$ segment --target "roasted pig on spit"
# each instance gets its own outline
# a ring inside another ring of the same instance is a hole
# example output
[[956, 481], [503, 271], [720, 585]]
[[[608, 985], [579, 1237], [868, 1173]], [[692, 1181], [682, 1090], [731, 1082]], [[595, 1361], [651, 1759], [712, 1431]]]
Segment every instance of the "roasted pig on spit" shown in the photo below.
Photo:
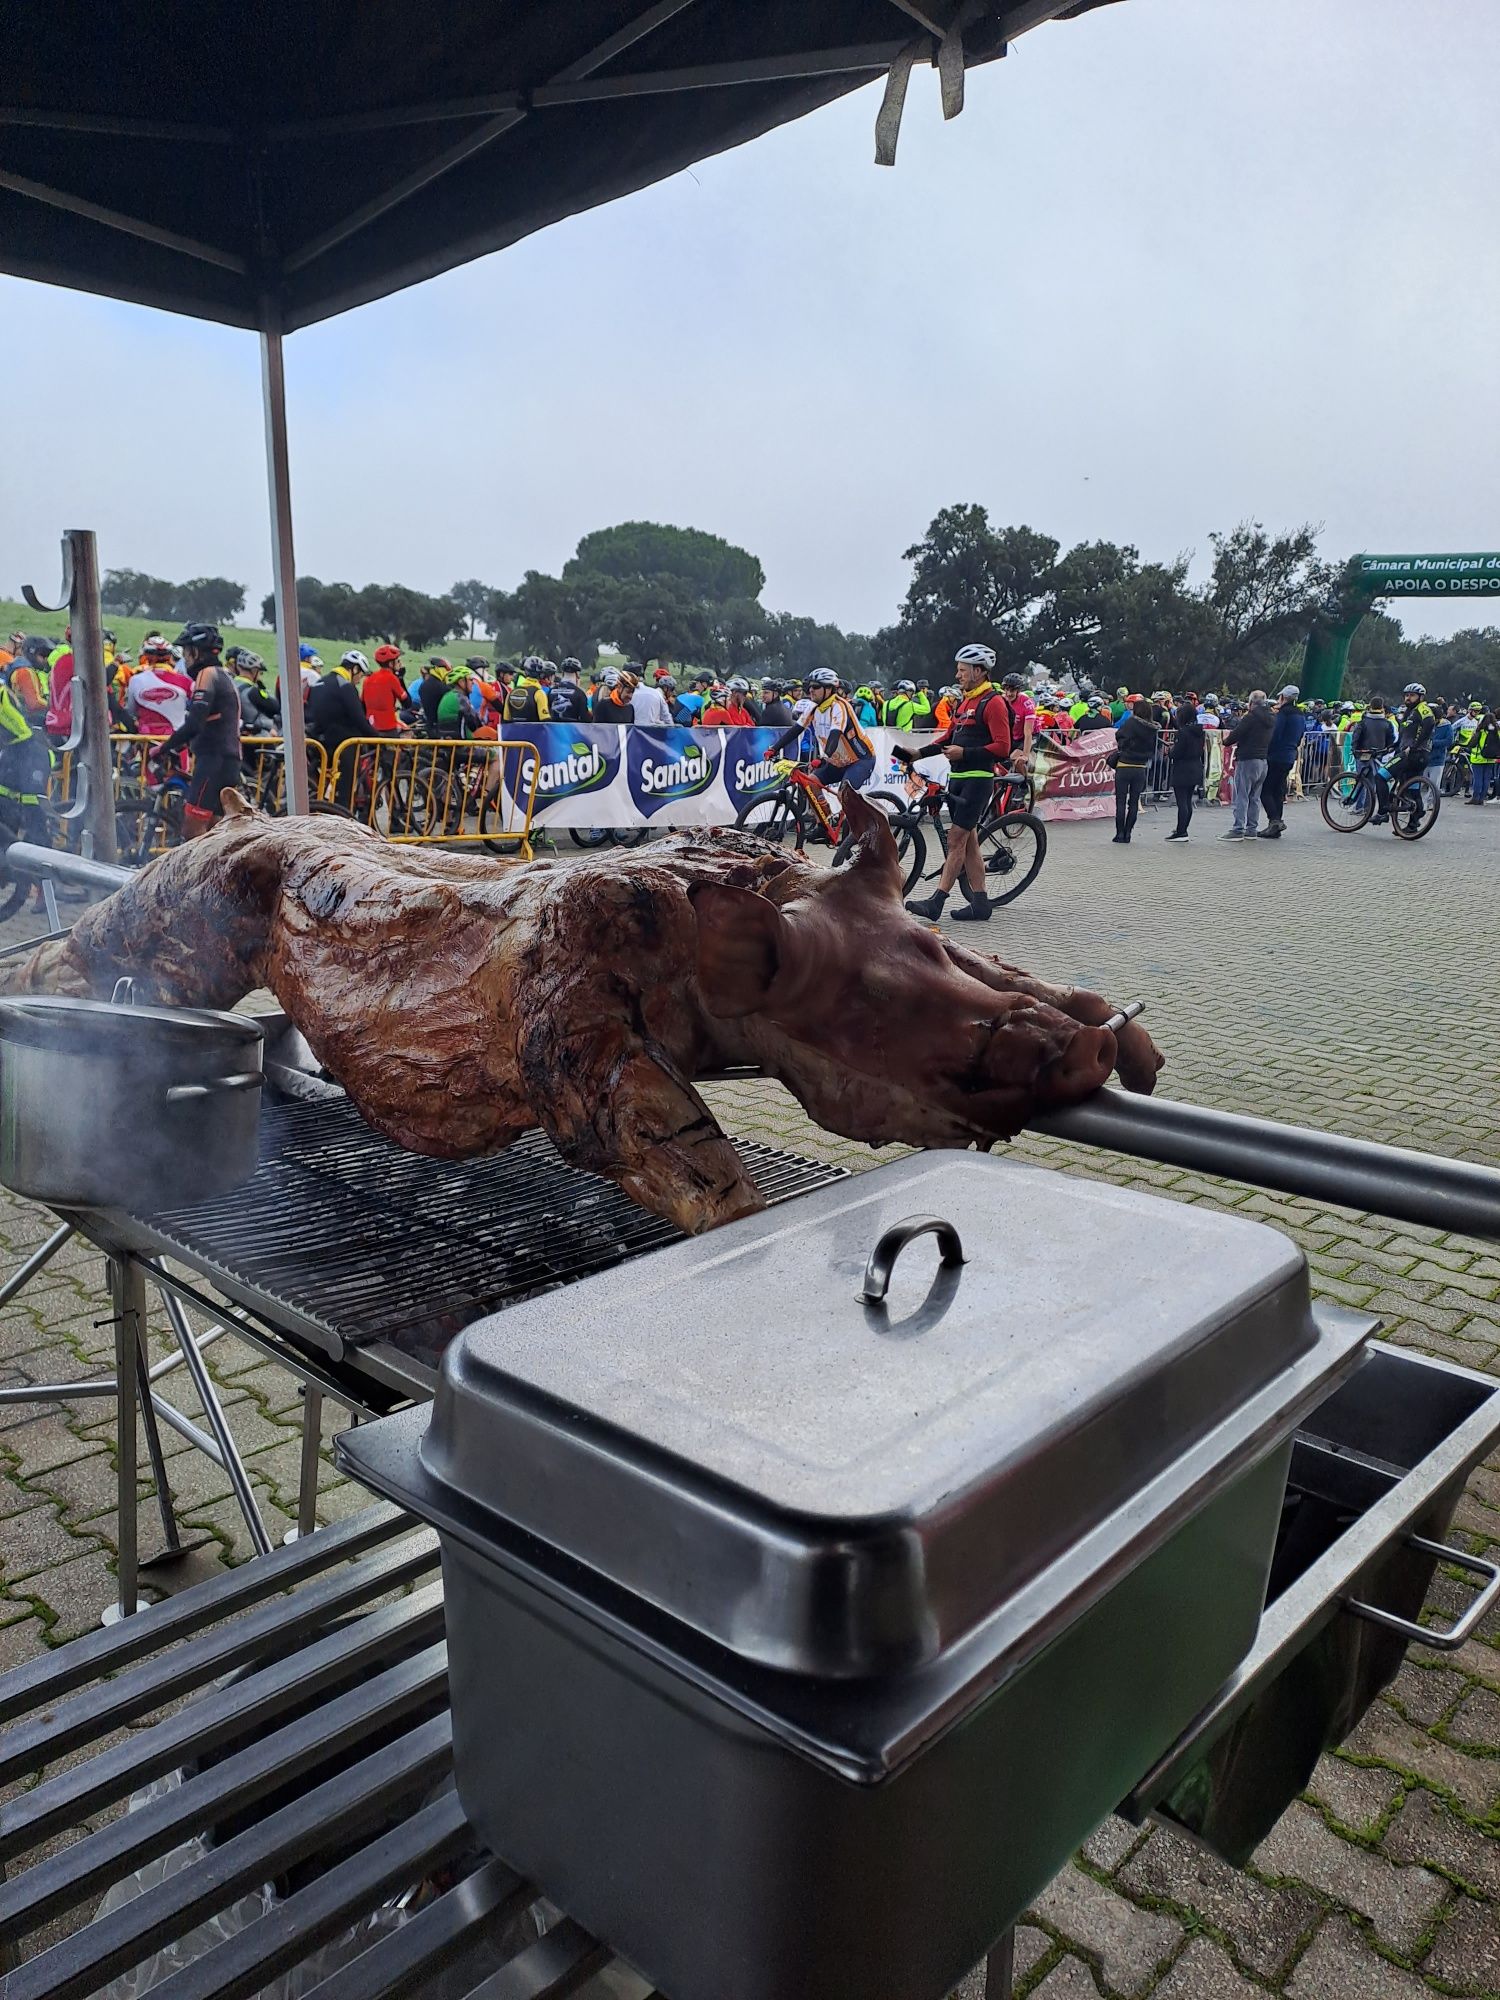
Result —
[[0, 989], [107, 999], [126, 973], [142, 1001], [223, 1009], [266, 986], [372, 1127], [416, 1152], [454, 1160], [489, 1153], [540, 1125], [570, 1163], [613, 1179], [641, 1206], [695, 1233], [765, 1205], [692, 1080], [730, 1064], [752, 1064], [784, 1084], [820, 1126], [871, 1145], [962, 1146], [1013, 1137], [1034, 1112], [1087, 1098], [1116, 1070], [1128, 1089], [1149, 1093], [1163, 1058], [1138, 1023], [1109, 1027], [1112, 1003], [1089, 991], [1051, 985], [943, 937], [905, 912], [896, 846], [882, 813], [846, 788], [843, 806], [857, 835], [850, 866], [824, 870], [744, 832], [682, 832], [645, 849], [576, 864], [512, 863], [394, 845], [339, 817], [266, 818], [230, 792], [219, 828], [163, 856], [56, 939], [0, 971]]

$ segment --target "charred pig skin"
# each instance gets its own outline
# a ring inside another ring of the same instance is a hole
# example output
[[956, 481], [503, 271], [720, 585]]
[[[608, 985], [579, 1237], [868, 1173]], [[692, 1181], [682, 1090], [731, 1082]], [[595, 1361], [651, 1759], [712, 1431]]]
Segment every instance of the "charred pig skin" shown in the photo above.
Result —
[[162, 856], [56, 940], [2, 970], [0, 989], [105, 998], [128, 972], [142, 1001], [222, 1009], [267, 986], [369, 1124], [411, 1151], [454, 1160], [494, 1152], [539, 1125], [569, 1162], [613, 1179], [640, 1205], [694, 1234], [765, 1205], [692, 1080], [727, 1063], [753, 1063], [783, 1083], [822, 1127], [871, 1145], [981, 1146], [1014, 1136], [1034, 1112], [1087, 1098], [1116, 1070], [1128, 1089], [1150, 1092], [1163, 1059], [1139, 1024], [1107, 1029], [1112, 1003], [1088, 990], [1058, 987], [942, 938], [903, 910], [899, 861], [885, 817], [846, 787], [843, 806], [858, 834], [850, 866], [826, 871], [744, 832], [681, 832], [649, 848], [561, 868], [389, 845], [368, 829], [334, 816], [270, 819], [227, 792], [225, 818], [211, 834]]

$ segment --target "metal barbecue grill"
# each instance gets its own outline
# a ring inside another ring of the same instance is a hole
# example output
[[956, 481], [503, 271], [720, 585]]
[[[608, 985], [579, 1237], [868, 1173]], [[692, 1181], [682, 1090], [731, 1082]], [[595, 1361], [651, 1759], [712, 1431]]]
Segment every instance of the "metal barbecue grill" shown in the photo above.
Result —
[[[453, 1335], [482, 1315], [598, 1273], [680, 1238], [675, 1226], [642, 1210], [614, 1184], [566, 1165], [542, 1132], [529, 1133], [501, 1154], [458, 1164], [416, 1156], [372, 1131], [344, 1097], [309, 1104], [268, 1099], [261, 1118], [261, 1164], [253, 1180], [230, 1199], [131, 1218], [123, 1230], [142, 1249], [187, 1264], [259, 1316], [338, 1359], [377, 1343], [410, 1367], [412, 1394], [429, 1392], [443, 1348]], [[749, 1174], [773, 1203], [840, 1179], [847, 1171], [745, 1141], [738, 1146]]]

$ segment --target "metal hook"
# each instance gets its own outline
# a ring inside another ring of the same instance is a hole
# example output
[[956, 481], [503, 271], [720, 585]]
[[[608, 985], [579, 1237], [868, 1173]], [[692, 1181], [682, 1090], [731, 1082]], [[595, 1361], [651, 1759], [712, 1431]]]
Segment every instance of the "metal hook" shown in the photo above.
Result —
[[71, 609], [75, 578], [72, 548], [68, 535], [62, 537], [62, 598], [59, 604], [45, 604], [30, 584], [23, 584], [22, 591], [26, 603], [33, 609], [44, 614]]

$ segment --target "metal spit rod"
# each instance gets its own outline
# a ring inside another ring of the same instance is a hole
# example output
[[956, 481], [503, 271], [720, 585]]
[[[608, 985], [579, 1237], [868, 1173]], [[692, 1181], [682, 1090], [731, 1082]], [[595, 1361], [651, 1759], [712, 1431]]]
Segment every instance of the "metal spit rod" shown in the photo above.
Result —
[[13, 841], [5, 848], [3, 857], [6, 870], [42, 881], [59, 881], [110, 893], [133, 879], [133, 870], [58, 850], [44, 848], [25, 841]]

